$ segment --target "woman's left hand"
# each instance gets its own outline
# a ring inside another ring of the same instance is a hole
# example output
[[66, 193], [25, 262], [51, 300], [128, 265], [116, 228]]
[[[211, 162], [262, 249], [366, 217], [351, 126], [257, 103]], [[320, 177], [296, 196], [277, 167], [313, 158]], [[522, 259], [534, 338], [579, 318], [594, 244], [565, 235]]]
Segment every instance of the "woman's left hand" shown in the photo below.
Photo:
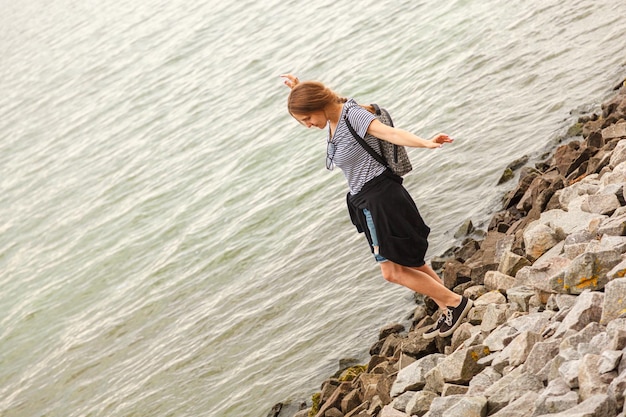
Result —
[[448, 136], [448, 135], [441, 133], [436, 135], [430, 140], [434, 143], [439, 144], [439, 148], [440, 147], [445, 143], [452, 143], [453, 139]]

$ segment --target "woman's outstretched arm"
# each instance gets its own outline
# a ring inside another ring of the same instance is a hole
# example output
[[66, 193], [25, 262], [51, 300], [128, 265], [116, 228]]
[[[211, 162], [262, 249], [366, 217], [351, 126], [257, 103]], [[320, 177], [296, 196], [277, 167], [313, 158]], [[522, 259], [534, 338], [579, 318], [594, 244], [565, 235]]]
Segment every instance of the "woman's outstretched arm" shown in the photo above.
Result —
[[444, 143], [450, 143], [454, 140], [445, 134], [439, 133], [428, 140], [417, 136], [405, 130], [386, 125], [376, 119], [371, 122], [368, 128], [367, 133], [379, 138], [398, 145], [403, 146], [426, 148], [438, 148], [442, 147]]

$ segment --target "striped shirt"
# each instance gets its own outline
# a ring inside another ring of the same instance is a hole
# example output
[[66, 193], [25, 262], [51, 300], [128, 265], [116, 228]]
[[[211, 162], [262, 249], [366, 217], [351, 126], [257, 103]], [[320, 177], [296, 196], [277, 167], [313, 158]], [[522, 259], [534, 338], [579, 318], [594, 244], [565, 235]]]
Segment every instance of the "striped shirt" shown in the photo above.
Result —
[[345, 122], [344, 117], [347, 111], [349, 122], [359, 136], [364, 137], [368, 144], [375, 150], [380, 152], [378, 140], [371, 135], [366, 137], [368, 127], [375, 118], [375, 115], [359, 106], [353, 99], [349, 99], [343, 106], [342, 112], [333, 137], [328, 136], [328, 140], [334, 144], [334, 154], [327, 155], [332, 159], [334, 164], [342, 170], [347, 180], [351, 195], [356, 195], [367, 182], [381, 174], [386, 169], [370, 155], [357, 141], [351, 133]]

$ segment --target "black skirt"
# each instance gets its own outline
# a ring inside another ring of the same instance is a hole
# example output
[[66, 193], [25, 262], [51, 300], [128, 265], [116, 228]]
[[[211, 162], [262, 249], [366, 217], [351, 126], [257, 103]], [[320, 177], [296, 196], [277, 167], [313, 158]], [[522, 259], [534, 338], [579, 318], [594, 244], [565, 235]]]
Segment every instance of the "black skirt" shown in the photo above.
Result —
[[430, 229], [423, 220], [414, 201], [402, 184], [402, 178], [387, 171], [366, 183], [359, 193], [355, 195], [347, 194], [347, 204], [351, 220], [359, 233], [364, 233], [373, 251], [371, 238], [363, 210], [367, 209], [371, 212], [378, 239], [380, 255], [393, 262], [408, 267], [419, 267], [425, 264], [425, 255], [428, 248], [428, 237]]

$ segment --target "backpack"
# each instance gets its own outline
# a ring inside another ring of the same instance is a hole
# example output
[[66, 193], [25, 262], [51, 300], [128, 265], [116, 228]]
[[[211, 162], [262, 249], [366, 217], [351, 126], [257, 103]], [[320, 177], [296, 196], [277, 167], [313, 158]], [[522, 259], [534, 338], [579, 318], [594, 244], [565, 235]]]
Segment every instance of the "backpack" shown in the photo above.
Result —
[[[363, 138], [359, 136], [349, 122], [346, 114], [344, 119], [350, 131], [359, 144], [376, 160], [396, 175], [403, 176], [412, 170], [412, 166], [406, 150], [404, 146], [399, 146], [381, 139], [377, 138], [382, 154], [380, 154], [371, 147]], [[389, 126], [394, 127], [393, 122], [387, 110], [375, 104], [370, 104], [375, 110], [376, 118], [381, 122]], [[367, 134], [366, 137], [371, 135]]]

